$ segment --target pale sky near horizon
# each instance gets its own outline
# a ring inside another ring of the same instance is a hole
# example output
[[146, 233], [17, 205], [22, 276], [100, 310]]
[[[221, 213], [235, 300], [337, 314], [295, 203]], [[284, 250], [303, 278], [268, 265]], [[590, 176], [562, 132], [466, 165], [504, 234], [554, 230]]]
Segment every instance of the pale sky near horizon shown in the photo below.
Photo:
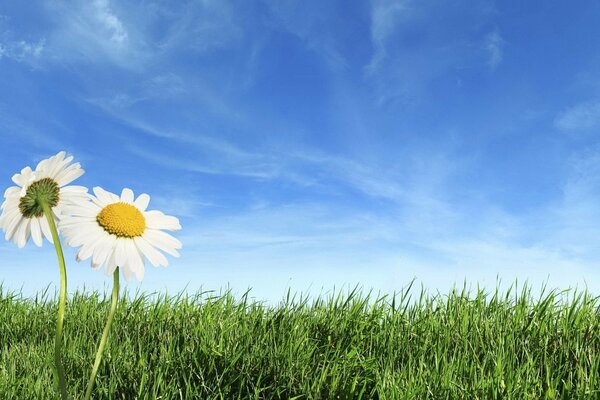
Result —
[[[183, 242], [182, 256], [162, 270], [148, 265], [144, 282], [124, 284], [131, 290], [218, 290], [228, 287], [239, 293], [251, 287], [253, 297], [270, 301], [280, 300], [288, 290], [316, 293], [357, 285], [384, 293], [402, 290], [414, 277], [430, 291], [447, 291], [455, 282], [494, 288], [498, 277], [505, 283], [528, 280], [535, 287], [546, 281], [552, 287], [586, 286], [600, 294], [600, 40], [600, 2], [381, 0], [364, 1], [218, 0], [163, 1], [159, 0], [30, 1], [7, 0], [0, 3], [0, 189], [11, 186], [10, 177], [24, 167], [65, 149], [87, 172], [76, 184], [119, 192], [125, 187], [151, 195], [150, 207], [180, 218], [183, 229], [175, 235]], [[19, 248], [3, 240], [0, 244], [0, 280], [4, 287], [30, 295], [59, 280], [53, 246]], [[66, 249], [70, 290], [109, 286], [112, 279], [90, 269], [88, 262], [76, 263], [72, 249]]]

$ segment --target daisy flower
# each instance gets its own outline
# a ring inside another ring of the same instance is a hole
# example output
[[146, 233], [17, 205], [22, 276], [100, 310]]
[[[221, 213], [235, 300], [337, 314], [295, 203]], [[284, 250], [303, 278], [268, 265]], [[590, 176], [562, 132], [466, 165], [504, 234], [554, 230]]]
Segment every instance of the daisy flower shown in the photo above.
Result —
[[182, 228], [177, 217], [168, 216], [157, 210], [146, 211], [151, 197], [146, 194], [141, 194], [135, 200], [133, 191], [127, 188], [123, 189], [120, 197], [99, 187], [93, 187], [94, 196], [90, 195], [92, 201], [82, 202], [67, 209], [68, 216], [61, 221], [61, 229], [68, 245], [79, 248], [76, 260], [81, 261], [91, 257], [92, 268], [97, 269], [104, 265], [105, 274], [110, 275], [119, 266], [128, 281], [133, 273], [140, 282], [144, 278], [144, 259], [148, 259], [153, 266], [168, 266], [168, 261], [161, 251], [176, 257], [180, 256], [177, 250], [182, 247], [181, 242], [162, 230], [176, 231]]
[[41, 160], [33, 171], [29, 166], [22, 169], [20, 173], [13, 175], [12, 180], [17, 186], [9, 187], [4, 194], [4, 201], [1, 206], [0, 226], [5, 233], [5, 239], [17, 244], [19, 248], [24, 247], [30, 237], [37, 246], [41, 246], [44, 236], [51, 244], [53, 242], [51, 231], [42, 206], [41, 201], [45, 201], [49, 207], [55, 219], [60, 220], [62, 216], [62, 211], [65, 206], [88, 200], [87, 188], [80, 186], [66, 186], [85, 173], [78, 163], [70, 164], [73, 159], [72, 155], [65, 158], [66, 153], [62, 151], [47, 159]]

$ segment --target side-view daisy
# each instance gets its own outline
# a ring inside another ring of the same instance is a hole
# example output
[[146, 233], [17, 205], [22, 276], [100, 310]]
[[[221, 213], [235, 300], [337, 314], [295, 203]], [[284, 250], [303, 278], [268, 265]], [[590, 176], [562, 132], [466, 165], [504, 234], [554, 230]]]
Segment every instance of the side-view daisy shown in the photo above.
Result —
[[68, 396], [65, 373], [62, 361], [62, 333], [66, 303], [67, 289], [67, 277], [65, 263], [56, 223], [61, 218], [64, 207], [69, 205], [88, 201], [87, 188], [80, 186], [66, 186], [84, 173], [79, 163], [70, 164], [74, 157], [65, 157], [66, 153], [62, 151], [47, 159], [40, 161], [34, 171], [29, 167], [23, 168], [20, 174], [16, 174], [11, 178], [17, 186], [9, 187], [4, 194], [4, 201], [1, 206], [0, 227], [4, 230], [6, 239], [15, 242], [19, 248], [23, 248], [31, 236], [36, 246], [42, 246], [43, 236], [54, 245], [58, 260], [60, 276], [60, 287], [55, 338], [54, 360], [55, 366], [54, 370], [59, 394], [63, 400], [67, 400]]
[[157, 210], [146, 211], [151, 197], [146, 194], [141, 194], [135, 200], [133, 191], [127, 188], [123, 189], [120, 197], [99, 187], [93, 187], [94, 196], [90, 195], [92, 201], [81, 202], [66, 209], [67, 216], [62, 219], [60, 226], [68, 245], [79, 248], [76, 259], [80, 261], [92, 258], [92, 268], [97, 269], [104, 265], [105, 274], [110, 275], [119, 266], [128, 281], [133, 273], [140, 282], [145, 274], [144, 258], [148, 259], [153, 266], [168, 266], [168, 261], [161, 251], [176, 257], [180, 256], [177, 250], [182, 247], [181, 242], [162, 230], [175, 231], [182, 228], [177, 217], [168, 216]]
[[68, 205], [88, 200], [87, 188], [80, 186], [66, 186], [85, 173], [78, 163], [70, 164], [73, 159], [72, 155], [65, 158], [66, 153], [62, 151], [47, 159], [40, 161], [34, 171], [28, 166], [22, 169], [20, 174], [13, 175], [12, 180], [17, 186], [9, 187], [4, 194], [4, 201], [1, 206], [0, 226], [5, 233], [5, 239], [17, 244], [19, 248], [24, 247], [30, 237], [37, 246], [41, 246], [44, 236], [51, 244], [53, 241], [51, 231], [42, 206], [41, 199], [48, 205], [55, 219], [60, 220], [63, 208]]

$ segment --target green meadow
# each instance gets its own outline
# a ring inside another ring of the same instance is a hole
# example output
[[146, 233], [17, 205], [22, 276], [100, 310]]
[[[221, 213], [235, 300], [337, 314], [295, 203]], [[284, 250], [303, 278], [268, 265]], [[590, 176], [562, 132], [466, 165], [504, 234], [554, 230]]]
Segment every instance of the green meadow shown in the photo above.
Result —
[[[600, 399], [600, 302], [587, 292], [546, 290], [534, 297], [529, 287], [491, 291], [456, 289], [446, 294], [431, 294], [411, 286], [394, 296], [375, 296], [357, 290], [309, 299], [290, 295], [274, 307], [229, 293], [168, 296], [124, 296], [119, 305], [93, 394], [94, 399], [505, 399]], [[0, 399], [58, 399], [53, 382], [53, 357], [56, 299], [46, 293], [30, 299], [0, 288]], [[69, 297], [65, 322], [64, 355], [70, 398], [81, 399], [111, 299], [98, 293], [79, 293]]]

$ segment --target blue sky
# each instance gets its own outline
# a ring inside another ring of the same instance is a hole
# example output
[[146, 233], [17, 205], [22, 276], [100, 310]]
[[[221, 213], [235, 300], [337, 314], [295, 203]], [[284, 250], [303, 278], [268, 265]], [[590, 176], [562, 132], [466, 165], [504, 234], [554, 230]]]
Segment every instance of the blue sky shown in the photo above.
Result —
[[[78, 184], [118, 192], [125, 186], [151, 195], [151, 207], [179, 217], [184, 228], [178, 235], [184, 245], [181, 258], [172, 260], [167, 270], [148, 267], [144, 283], [129, 282], [129, 289], [169, 291], [230, 288], [240, 293], [250, 286], [256, 298], [277, 301], [288, 290], [317, 293], [358, 284], [385, 293], [404, 288], [413, 277], [431, 291], [447, 291], [455, 281], [494, 288], [499, 277], [505, 282], [527, 279], [536, 286], [547, 280], [552, 287], [586, 286], [600, 293], [600, 45], [599, 2], [379, 0], [369, 1], [210, 0], [168, 1], [31, 1], [8, 0], [0, 3], [0, 178], [6, 188], [13, 173], [63, 149], [76, 157], [87, 171]], [[0, 270], [4, 286], [31, 294], [58, 278], [52, 246], [19, 248], [5, 241], [1, 246]], [[74, 260], [73, 250], [67, 250], [70, 288], [102, 288], [111, 279]]]

